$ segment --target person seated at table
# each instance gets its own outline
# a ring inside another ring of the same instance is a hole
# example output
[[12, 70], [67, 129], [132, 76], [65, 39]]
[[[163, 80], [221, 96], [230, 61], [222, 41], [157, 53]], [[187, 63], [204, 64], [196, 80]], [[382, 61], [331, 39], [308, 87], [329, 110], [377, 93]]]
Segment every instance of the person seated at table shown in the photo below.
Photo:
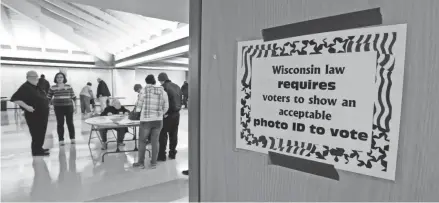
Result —
[[[101, 116], [122, 115], [128, 115], [130, 111], [128, 110], [123, 106], [121, 104], [119, 100], [115, 99], [109, 107], [108, 105], [100, 115]], [[128, 128], [117, 128], [113, 129], [117, 132], [117, 143], [120, 147], [125, 145], [123, 142], [126, 133], [128, 132]], [[110, 129], [101, 129], [100, 132], [103, 144], [102, 149], [103, 150], [107, 149], [107, 131]]]

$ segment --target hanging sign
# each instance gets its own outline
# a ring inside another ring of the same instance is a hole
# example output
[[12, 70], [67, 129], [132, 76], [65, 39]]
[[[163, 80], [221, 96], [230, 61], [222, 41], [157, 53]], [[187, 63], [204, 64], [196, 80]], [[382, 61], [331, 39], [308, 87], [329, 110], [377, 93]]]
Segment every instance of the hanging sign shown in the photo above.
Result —
[[257, 152], [266, 153], [270, 151], [320, 162], [331, 164], [340, 169], [377, 177], [394, 180], [398, 143], [404, 68], [406, 33], [406, 25], [392, 25], [315, 34], [267, 42], [257, 41], [238, 42], [237, 81], [237, 138], [236, 147]]

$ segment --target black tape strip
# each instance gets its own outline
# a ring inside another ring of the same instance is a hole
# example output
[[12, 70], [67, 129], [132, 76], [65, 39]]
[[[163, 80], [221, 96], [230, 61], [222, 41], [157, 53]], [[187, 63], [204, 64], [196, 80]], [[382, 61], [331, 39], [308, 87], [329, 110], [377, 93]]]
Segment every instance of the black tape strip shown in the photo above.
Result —
[[[372, 9], [349, 13], [317, 19], [270, 28], [262, 30], [263, 41], [269, 41], [298, 36], [312, 34], [334, 31], [357, 28], [382, 24], [382, 16], [379, 8]], [[339, 180], [339, 175], [333, 165], [313, 161], [285, 155], [273, 152], [269, 152], [269, 157], [271, 164], [280, 166], [320, 176], [335, 180]], [[293, 145], [290, 140], [288, 140], [286, 150], [287, 154], [292, 151]], [[298, 142], [295, 142], [294, 154], [298, 151], [299, 147]], [[301, 154], [305, 147], [302, 142], [301, 150], [302, 148]], [[313, 154], [315, 150], [315, 145], [311, 150]], [[309, 151], [310, 146], [305, 148]], [[372, 36], [368, 36], [369, 41]], [[375, 42], [373, 46], [377, 46]]]
[[318, 33], [334, 31], [357, 28], [382, 24], [382, 16], [379, 8], [372, 9], [349, 13], [317, 19], [296, 23], [265, 29], [262, 30], [263, 41], [269, 41], [292, 37]]
[[339, 181], [339, 175], [335, 169], [333, 165], [317, 162], [310, 160], [289, 156], [269, 151], [269, 160], [271, 164], [307, 173]]

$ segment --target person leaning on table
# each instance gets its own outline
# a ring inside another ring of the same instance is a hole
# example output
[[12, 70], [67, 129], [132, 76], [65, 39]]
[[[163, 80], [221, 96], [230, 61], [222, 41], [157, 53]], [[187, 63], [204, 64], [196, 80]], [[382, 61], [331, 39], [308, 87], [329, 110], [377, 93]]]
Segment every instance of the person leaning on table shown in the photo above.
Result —
[[92, 88], [92, 83], [90, 82], [88, 82], [82, 89], [80, 93], [81, 111], [82, 114], [85, 115], [89, 113], [91, 113], [90, 105], [90, 101], [94, 99], [93, 90], [92, 92], [91, 86]]
[[[125, 108], [125, 107], [121, 105], [120, 101], [116, 99], [114, 99], [112, 105], [108, 105], [101, 114], [101, 116], [122, 115], [128, 115], [130, 111]], [[116, 128], [117, 134], [117, 143], [120, 147], [126, 145], [123, 143], [125, 135], [128, 131], [128, 128]], [[110, 129], [102, 129], [98, 131], [100, 131], [100, 135], [102, 139], [103, 144], [102, 149], [103, 150], [107, 149], [107, 131]]]
[[31, 149], [33, 156], [45, 156], [49, 155], [48, 149], [43, 149], [43, 145], [45, 140], [45, 136], [47, 128], [49, 112], [49, 102], [44, 91], [39, 87], [37, 86], [38, 80], [38, 76], [37, 72], [33, 71], [29, 71], [26, 75], [27, 81], [23, 84], [20, 87], [12, 96], [10, 101], [20, 106], [24, 112], [25, 119], [27, 124], [32, 138]]

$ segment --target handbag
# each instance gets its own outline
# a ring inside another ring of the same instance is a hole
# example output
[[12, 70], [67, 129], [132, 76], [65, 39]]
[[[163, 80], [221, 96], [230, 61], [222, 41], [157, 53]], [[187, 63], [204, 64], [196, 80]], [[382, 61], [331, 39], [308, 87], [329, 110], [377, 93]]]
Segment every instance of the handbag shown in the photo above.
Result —
[[132, 112], [131, 111], [128, 117], [129, 120], [133, 120], [136, 121], [140, 120], [140, 118], [141, 112], [136, 112], [137, 106], [138, 101], [137, 101]]

